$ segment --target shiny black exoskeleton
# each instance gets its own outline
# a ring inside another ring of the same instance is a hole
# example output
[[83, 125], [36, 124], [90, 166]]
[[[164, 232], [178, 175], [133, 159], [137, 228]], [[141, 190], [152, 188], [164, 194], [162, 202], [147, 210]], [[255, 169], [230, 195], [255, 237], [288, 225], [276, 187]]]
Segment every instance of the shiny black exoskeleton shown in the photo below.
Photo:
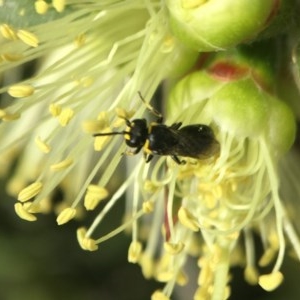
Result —
[[163, 118], [161, 114], [148, 104], [147, 104], [139, 92], [140, 97], [150, 111], [157, 117], [157, 121], [148, 125], [146, 119], [135, 119], [131, 121], [125, 118], [127, 128], [121, 132], [98, 133], [93, 136], [124, 135], [126, 145], [132, 148], [137, 148], [130, 154], [137, 154], [143, 147], [146, 162], [148, 162], [152, 159], [154, 155], [158, 155], [171, 156], [174, 161], [179, 164], [185, 163], [185, 161], [179, 159], [178, 156], [188, 157], [198, 159], [205, 159], [217, 153], [220, 147], [218, 142], [215, 138], [213, 130], [209, 126], [201, 124], [195, 124], [182, 127], [181, 128], [182, 122], [175, 123], [170, 126], [163, 124]]

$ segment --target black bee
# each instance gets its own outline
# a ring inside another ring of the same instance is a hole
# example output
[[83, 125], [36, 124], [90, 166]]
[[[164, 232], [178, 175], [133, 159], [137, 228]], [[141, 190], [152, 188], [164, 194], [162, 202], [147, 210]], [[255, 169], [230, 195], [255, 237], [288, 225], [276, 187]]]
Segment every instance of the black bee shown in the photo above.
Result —
[[135, 119], [131, 121], [125, 118], [125, 120], [127, 127], [124, 131], [119, 132], [99, 133], [93, 134], [96, 136], [123, 135], [127, 146], [132, 148], [136, 148], [131, 154], [136, 155], [143, 147], [146, 162], [150, 162], [154, 155], [159, 155], [170, 156], [177, 164], [184, 164], [185, 160], [180, 160], [178, 156], [188, 157], [198, 159], [205, 159], [215, 154], [219, 151], [220, 147], [218, 142], [215, 138], [213, 130], [209, 126], [201, 124], [195, 124], [182, 127], [181, 128], [182, 122], [175, 123], [170, 126], [163, 124], [163, 115], [157, 111], [144, 100], [140, 92], [138, 94], [147, 107], [157, 118], [156, 122], [151, 123], [148, 127], [146, 119]]

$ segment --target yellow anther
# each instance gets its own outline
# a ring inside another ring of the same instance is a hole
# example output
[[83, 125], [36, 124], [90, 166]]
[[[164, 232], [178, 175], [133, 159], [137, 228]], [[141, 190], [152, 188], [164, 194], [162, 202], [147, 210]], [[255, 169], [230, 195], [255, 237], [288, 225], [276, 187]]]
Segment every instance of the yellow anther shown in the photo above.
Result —
[[209, 261], [207, 260], [202, 260], [204, 261], [199, 261], [199, 265], [201, 268], [201, 270], [198, 277], [198, 285], [201, 286], [207, 286], [211, 281], [213, 277], [212, 277], [213, 275], [212, 270], [209, 264]]
[[44, 153], [49, 153], [51, 150], [51, 146], [44, 141], [38, 136], [35, 138], [35, 142], [38, 148]]
[[7, 24], [2, 24], [0, 27], [0, 31], [3, 37], [10, 40], [15, 40], [17, 39], [17, 35], [15, 31], [12, 27]]
[[85, 44], [86, 40], [86, 36], [83, 32], [82, 34], [78, 35], [75, 40], [75, 44], [78, 48], [79, 47]]
[[5, 116], [2, 117], [2, 120], [6, 122], [8, 122], [16, 120], [20, 118], [20, 114], [18, 113], [12, 113], [14, 114], [8, 113], [6, 112]]
[[1, 119], [7, 115], [7, 112], [5, 110], [1, 109], [0, 110], [0, 119]]
[[81, 78], [80, 77], [79, 83], [82, 87], [86, 88], [91, 86], [94, 82], [94, 78], [90, 76], [85, 76]]
[[34, 34], [26, 30], [18, 30], [17, 33], [18, 38], [24, 42], [26, 44], [32, 47], [37, 47], [39, 43], [39, 41], [38, 37]]
[[136, 241], [132, 241], [129, 248], [128, 253], [128, 261], [131, 263], [136, 263], [138, 262], [142, 252], [142, 244], [140, 242]]
[[49, 7], [48, 3], [43, 0], [39, 0], [35, 1], [35, 9], [37, 13], [42, 15], [46, 13], [47, 12]]
[[98, 249], [98, 247], [95, 240], [90, 238], [86, 236], [86, 229], [83, 227], [82, 227], [77, 230], [77, 237], [79, 244], [83, 250], [94, 251]]
[[160, 51], [163, 53], [167, 53], [171, 52], [174, 48], [175, 42], [174, 38], [171, 36], [167, 36], [163, 42], [160, 48]]
[[62, 109], [61, 105], [60, 105], [56, 103], [51, 103], [49, 106], [49, 112], [50, 112], [52, 116], [56, 117], [60, 115], [62, 110]]
[[98, 245], [97, 245], [95, 240], [90, 238], [84, 238], [83, 241], [83, 249], [85, 250], [92, 251], [96, 251], [98, 249]]
[[151, 193], [155, 192], [157, 189], [157, 185], [155, 185], [152, 181], [148, 180], [145, 180], [144, 185], [143, 187], [144, 191]]
[[151, 296], [151, 300], [169, 300], [171, 299], [162, 292], [163, 291], [158, 290], [154, 292]]
[[102, 128], [107, 126], [107, 124], [104, 124], [103, 120], [87, 120], [82, 123], [82, 127], [84, 131], [90, 134], [96, 133], [102, 131], [100, 130], [104, 129]]
[[69, 158], [68, 158], [64, 160], [55, 164], [52, 164], [50, 167], [51, 170], [54, 171], [60, 171], [66, 169], [73, 164], [73, 159]]
[[258, 264], [259, 264], [260, 267], [265, 267], [269, 265], [272, 262], [276, 255], [277, 251], [277, 250], [272, 248], [268, 248], [263, 254], [259, 260]]
[[283, 281], [284, 278], [282, 273], [278, 271], [268, 274], [259, 276], [258, 284], [265, 290], [268, 291], [272, 291], [278, 287]]
[[181, 206], [178, 212], [178, 217], [181, 224], [195, 232], [199, 231], [199, 225], [197, 220], [186, 208], [182, 207]]
[[20, 118], [20, 114], [19, 113], [15, 113], [13, 114], [8, 112], [3, 109], [0, 109], [0, 119], [1, 119], [6, 122], [12, 121], [16, 120]]
[[180, 253], [184, 248], [184, 243], [180, 242], [175, 244], [176, 243], [165, 242], [164, 244], [164, 248], [166, 252], [172, 255], [176, 255]]
[[194, 296], [194, 300], [206, 300], [211, 298], [211, 294], [209, 292], [207, 287], [203, 286], [199, 287], [196, 291], [196, 292]]
[[2, 56], [1, 57], [4, 61], [13, 62], [17, 61], [23, 58], [23, 55], [19, 54], [5, 53], [0, 55]]
[[153, 212], [154, 207], [154, 203], [151, 201], [145, 201], [142, 206], [143, 210], [145, 213], [149, 213]]
[[34, 182], [22, 190], [21, 191], [18, 195], [18, 200], [22, 202], [28, 201], [30, 199], [34, 197], [38, 194], [39, 194], [42, 189], [43, 185], [41, 182]]
[[18, 85], [16, 85], [9, 87], [8, 92], [8, 94], [12, 96], [13, 97], [17, 98], [21, 98], [31, 96], [34, 92], [34, 87], [30, 85], [22, 84]]
[[252, 266], [249, 266], [245, 268], [244, 273], [245, 280], [250, 284], [253, 285], [257, 285], [258, 281], [259, 275], [256, 269]]
[[98, 120], [103, 122], [103, 124], [109, 124], [108, 113], [107, 111], [102, 111], [98, 114], [97, 119]]
[[98, 247], [95, 240], [88, 237], [86, 237], [86, 230], [83, 228], [82, 228], [77, 231], [77, 237], [80, 245], [83, 250], [93, 251], [98, 249]]
[[196, 8], [207, 2], [209, 0], [182, 0], [181, 3], [181, 7], [184, 9], [189, 9]]
[[125, 118], [129, 119], [129, 117], [126, 110], [122, 108], [118, 107], [117, 108], [116, 106], [115, 111], [118, 117], [124, 121]]
[[64, 127], [70, 122], [70, 121], [73, 117], [74, 115], [74, 111], [70, 108], [67, 108], [63, 109], [58, 117], [59, 122], [63, 128]]
[[39, 203], [35, 203], [30, 201], [23, 203], [23, 207], [27, 212], [32, 213], [37, 213], [41, 212], [41, 205]]
[[154, 274], [154, 270], [155, 264], [152, 258], [148, 253], [144, 252], [141, 256], [139, 262], [140, 265], [142, 270], [143, 275], [146, 279], [150, 279], [153, 275]]
[[76, 209], [74, 208], [68, 207], [61, 211], [61, 212], [58, 216], [56, 220], [58, 225], [61, 225], [66, 223], [75, 217], [76, 213]]
[[22, 203], [16, 203], [14, 206], [16, 214], [21, 218], [28, 221], [36, 221], [37, 218], [33, 214], [28, 212], [24, 207]]
[[115, 110], [116, 114], [119, 118], [119, 121], [121, 121], [121, 124], [124, 124], [124, 119], [132, 119], [130, 118], [134, 115], [135, 111], [133, 110], [126, 110], [120, 107], [116, 107]]
[[60, 13], [61, 11], [62, 13], [65, 7], [65, 0], [52, 0], [52, 4], [56, 11]]
[[188, 282], [188, 276], [182, 271], [180, 271], [177, 276], [176, 281], [177, 284], [181, 286], [185, 286]]
[[[97, 136], [96, 138], [95, 136], [94, 145], [94, 150], [97, 151], [101, 151], [105, 145], [110, 139], [112, 137], [108, 136]], [[111, 129], [109, 128], [104, 128], [106, 129], [101, 130], [101, 132], [106, 133], [111, 132]]]
[[83, 240], [85, 237], [87, 232], [85, 227], [80, 227], [79, 229], [78, 227], [76, 234], [77, 232], [77, 239], [80, 245], [81, 245]]
[[109, 193], [108, 192], [104, 187], [101, 187], [97, 185], [92, 185], [92, 184], [88, 186], [86, 195], [85, 196], [84, 201], [84, 205], [87, 210], [93, 210], [98, 204], [101, 201], [107, 197]]
[[175, 275], [173, 271], [169, 270], [165, 271], [162, 271], [158, 272], [158, 274], [156, 276], [157, 281], [162, 282], [167, 282], [174, 278]]

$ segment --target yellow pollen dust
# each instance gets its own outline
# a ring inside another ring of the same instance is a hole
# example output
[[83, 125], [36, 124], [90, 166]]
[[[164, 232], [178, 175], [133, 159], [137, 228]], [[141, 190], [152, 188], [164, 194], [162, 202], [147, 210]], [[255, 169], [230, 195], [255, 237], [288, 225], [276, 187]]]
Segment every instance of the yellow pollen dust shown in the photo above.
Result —
[[182, 0], [181, 3], [181, 7], [184, 9], [190, 9], [198, 7], [207, 2], [209, 0]]
[[165, 242], [164, 244], [164, 248], [166, 252], [172, 255], [176, 255], [180, 253], [184, 248], [184, 243], [180, 242], [175, 244], [176, 243]]
[[9, 95], [16, 98], [21, 98], [30, 96], [34, 93], [34, 89], [35, 90], [33, 86], [24, 84], [19, 84], [21, 85], [16, 85], [9, 87], [8, 92]]
[[86, 237], [86, 229], [82, 227], [77, 230], [77, 237], [79, 244], [83, 250], [92, 251], [94, 251], [98, 249], [98, 247], [95, 240], [88, 237]]
[[59, 171], [63, 170], [67, 168], [73, 164], [73, 159], [69, 158], [68, 158], [64, 160], [55, 164], [52, 164], [50, 167], [51, 170], [54, 171]]
[[48, 3], [43, 0], [38, 0], [36, 1], [35, 2], [35, 9], [37, 13], [42, 15], [47, 13], [49, 7]]
[[56, 11], [60, 13], [64, 11], [65, 5], [65, 0], [52, 0], [52, 4]]
[[28, 212], [22, 203], [16, 203], [14, 206], [16, 214], [22, 219], [26, 220], [27, 221], [35, 221], [38, 219], [32, 213]]
[[39, 41], [38, 37], [34, 34], [26, 30], [18, 30], [17, 33], [18, 38], [26, 44], [32, 47], [38, 47], [39, 43]]
[[277, 272], [269, 273], [271, 274], [261, 275], [259, 278], [258, 284], [265, 290], [268, 291], [272, 291], [276, 289], [282, 282], [284, 278], [282, 273], [278, 271]]
[[44, 153], [49, 153], [51, 150], [51, 146], [40, 138], [38, 135], [35, 139], [35, 142], [38, 148]]
[[178, 212], [178, 217], [181, 224], [195, 232], [199, 231], [199, 225], [197, 220], [186, 208], [182, 207], [181, 206]]
[[56, 220], [58, 225], [62, 225], [66, 223], [75, 217], [76, 213], [76, 209], [74, 208], [69, 207], [67, 208], [66, 208], [62, 211], [61, 212], [58, 216]]
[[87, 189], [87, 192], [84, 199], [84, 205], [87, 210], [92, 210], [97, 206], [99, 202], [105, 199], [108, 195], [109, 194], [107, 190], [103, 187], [101, 187], [97, 185], [90, 184]]
[[31, 184], [22, 190], [21, 191], [18, 195], [18, 200], [22, 202], [25, 202], [34, 197], [38, 194], [39, 194], [42, 189], [43, 185], [42, 183], [38, 181]]
[[142, 252], [142, 244], [140, 242], [136, 241], [132, 241], [129, 247], [128, 254], [128, 261], [131, 263], [136, 263], [138, 262]]
[[49, 106], [49, 111], [52, 116], [55, 117], [59, 116], [61, 113], [62, 109], [61, 105], [60, 105], [56, 103], [51, 103]]
[[151, 297], [151, 300], [169, 300], [171, 299], [162, 292], [163, 291], [158, 290], [154, 292]]
[[2, 24], [0, 27], [0, 31], [3, 37], [10, 40], [16, 40], [17, 38], [17, 34], [15, 30], [10, 26], [7, 24]]

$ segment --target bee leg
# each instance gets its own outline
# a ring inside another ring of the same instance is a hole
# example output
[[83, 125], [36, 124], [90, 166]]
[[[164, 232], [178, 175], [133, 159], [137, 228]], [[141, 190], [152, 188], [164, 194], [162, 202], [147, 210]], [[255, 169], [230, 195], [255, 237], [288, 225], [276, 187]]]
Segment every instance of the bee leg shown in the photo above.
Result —
[[184, 160], [180, 160], [176, 155], [172, 155], [171, 157], [177, 164], [182, 165], [186, 164], [186, 161]]
[[152, 160], [154, 156], [155, 155], [149, 154], [147, 155], [145, 152], [144, 155], [146, 163], [150, 162]]
[[156, 123], [161, 124], [163, 123], [163, 118], [162, 114], [158, 111], [144, 99], [140, 91], [138, 91], [138, 94], [140, 98], [150, 112], [157, 117]]

